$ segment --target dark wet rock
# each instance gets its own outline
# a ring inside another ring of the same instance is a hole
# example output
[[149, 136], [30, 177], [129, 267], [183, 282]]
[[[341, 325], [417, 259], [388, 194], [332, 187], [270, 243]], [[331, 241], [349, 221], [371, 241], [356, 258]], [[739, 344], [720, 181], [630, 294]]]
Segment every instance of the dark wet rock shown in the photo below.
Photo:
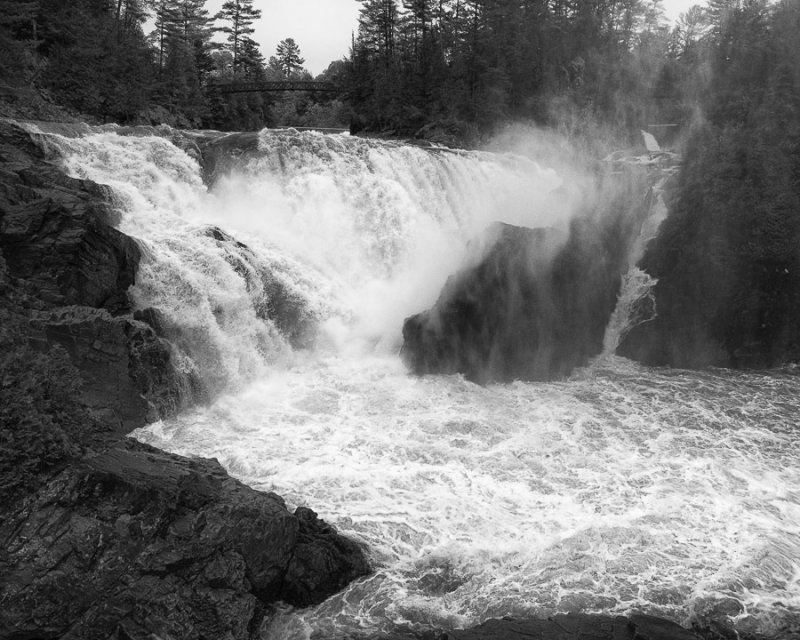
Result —
[[227, 475], [215, 460], [181, 458], [131, 440], [122, 440], [99, 452], [90, 450], [81, 459], [50, 477], [37, 493], [6, 507], [0, 522], [0, 601], [0, 638], [78, 637], [173, 638], [255, 638], [268, 606], [280, 600], [298, 606], [319, 602], [349, 581], [370, 571], [361, 547], [339, 535], [305, 508], [292, 515], [278, 495], [253, 491]]
[[441, 636], [438, 640], [647, 640], [695, 640], [699, 638], [693, 632], [667, 620], [645, 615], [633, 615], [629, 618], [584, 614], [556, 615], [546, 620], [515, 620], [511, 619], [491, 620], [469, 630], [449, 632]]
[[316, 512], [304, 507], [298, 507], [294, 514], [299, 524], [296, 547], [285, 574], [285, 582], [281, 598], [288, 603], [298, 606], [306, 606], [320, 602], [329, 595], [342, 589], [355, 577], [365, 574], [368, 570], [361, 548], [353, 541], [338, 534], [334, 528], [318, 518]]
[[126, 290], [133, 282], [139, 253], [134, 242], [113, 229], [104, 189], [87, 181], [71, 180], [48, 162], [36, 139], [12, 123], [0, 124], [0, 412], [0, 640], [47, 638], [202, 639], [255, 639], [271, 605], [281, 600], [297, 606], [318, 602], [370, 569], [361, 546], [340, 536], [307, 508], [290, 514], [280, 496], [254, 491], [229, 477], [215, 460], [188, 460], [124, 438], [119, 434], [175, 411], [199, 390], [174, 368], [165, 315], [153, 308], [130, 313]]
[[255, 132], [241, 132], [228, 134], [200, 137], [196, 138], [201, 157], [204, 181], [211, 186], [220, 178], [230, 173], [233, 169], [241, 166], [249, 159], [258, 155], [259, 134]]
[[48, 345], [58, 344], [64, 348], [81, 375], [82, 381], [81, 395], [84, 402], [99, 418], [124, 433], [174, 413], [199, 391], [190, 380], [175, 373], [170, 345], [159, 337], [150, 326], [127, 317], [114, 317], [104, 310], [81, 307], [60, 307], [53, 311], [34, 314], [30, 324], [31, 330], [30, 341], [43, 349]]
[[196, 384], [175, 370], [170, 345], [156, 335], [154, 329], [131, 318], [128, 288], [133, 284], [141, 253], [134, 240], [113, 228], [118, 221], [110, 206], [106, 188], [89, 181], [70, 178], [49, 161], [37, 138], [15, 123], [1, 122], [0, 129], [0, 251], [3, 266], [1, 292], [4, 306], [15, 319], [20, 340], [30, 341], [43, 354], [54, 344], [63, 347], [83, 379], [79, 387], [83, 402], [107, 423], [125, 432], [173, 413], [197, 394]]
[[129, 306], [124, 293], [133, 281], [140, 253], [134, 241], [112, 227], [116, 221], [107, 204], [108, 194], [104, 188], [92, 182], [72, 179], [41, 159], [41, 154], [22, 130], [3, 125], [0, 129], [0, 159], [2, 163], [0, 187], [0, 242], [10, 277], [26, 280], [44, 302], [56, 305], [84, 305], [94, 307], [108, 307], [116, 311], [126, 311]]
[[530, 229], [497, 223], [487, 233], [488, 249], [476, 265], [462, 271], [449, 279], [434, 307], [430, 310], [407, 319], [403, 328], [403, 357], [415, 373], [463, 373], [468, 379], [482, 383], [514, 380], [547, 380], [563, 377], [601, 352], [605, 328], [616, 303], [624, 261], [620, 251], [610, 250], [605, 244], [602, 229], [586, 218], [574, 223], [568, 236], [552, 229]]
[[307, 348], [313, 345], [317, 335], [317, 325], [318, 319], [309, 307], [306, 300], [294, 292], [279, 277], [272, 265], [264, 264], [256, 254], [246, 245], [216, 226], [208, 226], [200, 232], [207, 237], [214, 239], [225, 252], [225, 259], [244, 280], [248, 290], [251, 294], [256, 314], [260, 319], [270, 321], [294, 348]]

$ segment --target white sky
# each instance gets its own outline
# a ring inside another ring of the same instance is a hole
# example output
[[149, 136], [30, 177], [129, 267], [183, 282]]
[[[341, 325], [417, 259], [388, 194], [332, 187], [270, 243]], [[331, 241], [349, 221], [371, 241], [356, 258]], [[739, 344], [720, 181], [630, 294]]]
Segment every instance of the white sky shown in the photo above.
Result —
[[[262, 11], [262, 18], [254, 24], [256, 30], [252, 37], [258, 43], [265, 58], [274, 55], [277, 44], [285, 38], [292, 37], [297, 43], [305, 60], [305, 66], [313, 75], [317, 75], [326, 69], [330, 62], [348, 55], [352, 34], [357, 28], [357, 18], [361, 3], [356, 0], [254, 0], [254, 6]], [[663, 5], [670, 20], [676, 20], [679, 14], [695, 4], [705, 4], [704, 0], [664, 0]], [[208, 0], [207, 7], [212, 15], [221, 7], [223, 0]]]

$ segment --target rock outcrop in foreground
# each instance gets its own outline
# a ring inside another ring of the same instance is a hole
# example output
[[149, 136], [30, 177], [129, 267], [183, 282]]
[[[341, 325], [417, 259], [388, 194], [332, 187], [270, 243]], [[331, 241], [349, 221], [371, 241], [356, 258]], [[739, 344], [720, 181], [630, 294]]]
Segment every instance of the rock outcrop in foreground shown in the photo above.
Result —
[[462, 631], [449, 632], [437, 640], [632, 640], [697, 640], [698, 636], [674, 623], [655, 617], [635, 614], [630, 617], [575, 614], [555, 616], [546, 620], [490, 620], [475, 628]]
[[0, 638], [78, 637], [171, 638], [254, 638], [270, 604], [281, 601], [300, 607], [318, 602], [369, 570], [362, 551], [355, 543], [336, 534], [309, 509], [301, 508], [290, 514], [279, 495], [254, 491], [229, 477], [215, 460], [181, 458], [131, 440], [120, 440], [100, 452], [91, 452], [53, 475], [38, 490], [4, 514], [0, 528], [0, 600]]

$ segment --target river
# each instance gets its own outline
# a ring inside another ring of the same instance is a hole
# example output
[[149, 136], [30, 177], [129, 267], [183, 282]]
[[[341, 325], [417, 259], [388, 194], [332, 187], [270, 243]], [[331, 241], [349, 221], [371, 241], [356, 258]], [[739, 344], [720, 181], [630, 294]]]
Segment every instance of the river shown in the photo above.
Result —
[[[448, 275], [469, 258], [469, 241], [493, 220], [532, 226], [564, 226], [590, 179], [529, 155], [421, 149], [403, 144], [305, 132], [261, 131], [256, 149], [237, 155], [232, 170], [207, 187], [195, 157], [171, 143], [168, 135], [121, 135], [107, 127], [70, 137], [48, 134], [49, 145], [70, 174], [110, 185], [122, 230], [138, 239], [145, 253], [133, 297], [137, 307], [155, 306], [164, 312], [180, 366], [214, 392], [209, 402], [135, 432], [138, 439], [177, 453], [217, 458], [230, 473], [253, 487], [282, 494], [291, 506], [309, 506], [342, 532], [368, 545], [377, 572], [313, 609], [281, 611], [266, 634], [270, 639], [341, 638], [382, 631], [469, 626], [491, 617], [577, 611], [615, 613], [644, 611], [686, 624], [711, 620], [757, 638], [800, 637], [800, 378], [793, 370], [748, 373], [649, 369], [607, 353], [563, 382], [477, 386], [458, 376], [410, 377], [398, 355], [403, 318], [431, 306]], [[269, 279], [309, 325], [308, 335], [289, 337], [276, 320], [265, 317], [271, 289], [255, 285]]]

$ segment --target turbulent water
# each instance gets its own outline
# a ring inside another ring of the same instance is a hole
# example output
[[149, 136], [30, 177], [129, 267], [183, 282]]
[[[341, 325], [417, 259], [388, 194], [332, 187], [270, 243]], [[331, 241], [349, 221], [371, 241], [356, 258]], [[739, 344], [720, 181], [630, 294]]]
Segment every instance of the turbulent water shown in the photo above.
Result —
[[[163, 309], [185, 369], [196, 373], [218, 394], [212, 403], [138, 431], [137, 438], [178, 453], [218, 458], [230, 473], [256, 488], [276, 491], [291, 505], [308, 505], [342, 532], [368, 544], [377, 572], [315, 608], [280, 613], [266, 631], [267, 638], [336, 638], [383, 630], [464, 626], [502, 615], [545, 615], [565, 611], [650, 612], [684, 623], [713, 620], [748, 634], [775, 638], [800, 637], [800, 377], [790, 372], [747, 373], [653, 370], [607, 355], [565, 382], [476, 386], [457, 376], [409, 377], [397, 355], [403, 317], [431, 306], [447, 276], [465, 259], [467, 240], [494, 219], [536, 226], [565, 224], [574, 203], [569, 196], [581, 177], [560, 175], [522, 156], [427, 150], [399, 144], [309, 133], [262, 131], [257, 152], [208, 190], [195, 160], [161, 136], [122, 136], [111, 130], [47, 138], [71, 174], [111, 185], [123, 231], [139, 239], [146, 254], [133, 295], [137, 306]], [[256, 275], [269, 273], [317, 326], [312, 347], [299, 349], [259, 310], [270, 302]], [[652, 283], [645, 274], [631, 272], [629, 291], [641, 297]]]

